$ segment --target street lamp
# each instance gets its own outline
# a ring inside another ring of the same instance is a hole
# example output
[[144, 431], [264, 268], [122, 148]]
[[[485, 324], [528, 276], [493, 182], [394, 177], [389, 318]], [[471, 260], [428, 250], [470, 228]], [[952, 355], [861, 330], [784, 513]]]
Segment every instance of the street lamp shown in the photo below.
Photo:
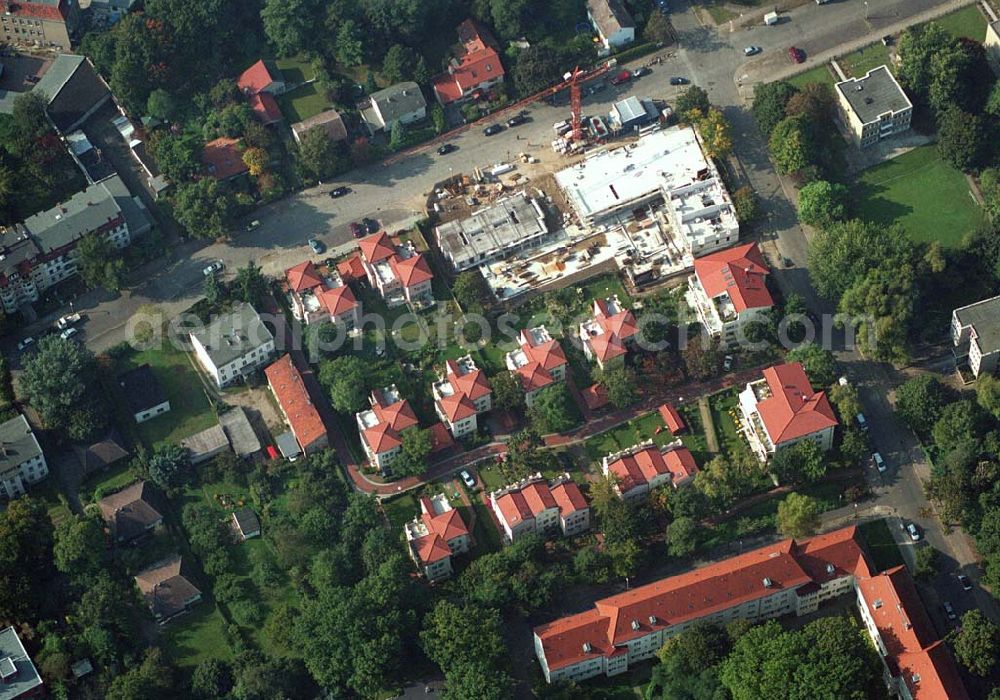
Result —
[[868, 22], [869, 16], [869, 4], [868, 0], [864, 0], [865, 16], [865, 21]]

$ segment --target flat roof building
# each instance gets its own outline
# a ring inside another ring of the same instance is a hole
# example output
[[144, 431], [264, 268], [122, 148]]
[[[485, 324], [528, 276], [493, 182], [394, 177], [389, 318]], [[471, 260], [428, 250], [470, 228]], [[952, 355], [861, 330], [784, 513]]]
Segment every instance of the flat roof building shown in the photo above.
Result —
[[851, 133], [856, 146], [866, 148], [885, 138], [909, 130], [913, 108], [911, 102], [888, 68], [883, 65], [868, 71], [864, 76], [839, 82], [834, 86], [841, 120]]
[[22, 414], [0, 424], [0, 496], [11, 498], [24, 495], [26, 491], [26, 485], [34, 484], [48, 475], [47, 463], [43, 451], [26, 418]]
[[953, 352], [959, 365], [967, 364], [974, 377], [978, 377], [983, 372], [990, 373], [996, 371], [1000, 357], [1000, 295], [953, 310], [951, 333], [954, 346]]
[[0, 700], [16, 700], [22, 698], [41, 697], [43, 693], [43, 682], [38, 671], [23, 645], [13, 625], [0, 630]]
[[488, 263], [539, 245], [549, 234], [544, 211], [538, 200], [522, 192], [497, 201], [474, 212], [467, 218], [448, 222], [437, 227], [435, 233], [438, 247], [456, 271], [463, 271], [484, 263]]

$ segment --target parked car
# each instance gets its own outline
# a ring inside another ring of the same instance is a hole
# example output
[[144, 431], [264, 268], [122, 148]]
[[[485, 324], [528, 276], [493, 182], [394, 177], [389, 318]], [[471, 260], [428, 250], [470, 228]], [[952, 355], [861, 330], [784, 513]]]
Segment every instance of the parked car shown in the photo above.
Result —
[[325, 246], [322, 242], [318, 240], [313, 238], [308, 240], [308, 244], [312, 251], [316, 254], [321, 254], [326, 250]]
[[258, 220], [253, 220], [247, 224], [246, 230], [249, 232], [259, 228], [261, 222]]
[[921, 535], [916, 525], [911, 522], [906, 525], [906, 530], [909, 535], [910, 539], [915, 542], [921, 540]]
[[60, 333], [60, 339], [67, 340], [73, 337], [79, 333], [78, 329], [74, 327], [69, 327], [71, 328], [67, 328]]
[[80, 321], [82, 317], [80, 313], [77, 312], [65, 315], [59, 318], [56, 323], [57, 328], [61, 329], [65, 329], [74, 325]]
[[651, 68], [644, 66], [637, 68], [632, 72], [632, 78], [637, 78], [642, 77], [651, 73]]
[[211, 276], [219, 272], [224, 268], [224, 264], [220, 259], [203, 268], [203, 275], [207, 277]]
[[476, 484], [475, 480], [467, 470], [462, 470], [460, 473], [460, 477], [467, 487], [471, 489], [475, 488]]
[[879, 452], [874, 452], [872, 455], [872, 461], [875, 466], [880, 474], [884, 473], [888, 470], [885, 462]]
[[723, 368], [726, 373], [732, 370], [734, 362], [734, 357], [731, 355], [726, 355], [724, 358]]
[[615, 86], [624, 84], [629, 81], [632, 77], [632, 73], [628, 70], [622, 70], [617, 74], [610, 79], [610, 83]]
[[867, 433], [869, 429], [869, 425], [863, 413], [857, 413], [856, 420], [858, 427], [863, 431]]
[[958, 581], [962, 587], [963, 590], [967, 592], [972, 590], [973, 586], [971, 580], [965, 575], [961, 574], [957, 576]]
[[29, 336], [23, 339], [18, 343], [17, 348], [19, 351], [23, 351], [27, 349], [32, 346], [35, 342], [34, 338]]
[[368, 217], [362, 218], [361, 224], [365, 231], [370, 234], [375, 233], [379, 230], [380, 226], [379, 222], [376, 220]]
[[349, 228], [354, 238], [362, 238], [365, 234], [365, 229], [361, 225], [356, 222], [352, 222], [349, 224]]
[[499, 124], [493, 124], [483, 129], [483, 134], [486, 136], [491, 136], [499, 133], [503, 130], [503, 126]]
[[793, 63], [800, 64], [805, 60], [805, 55], [803, 50], [793, 46], [788, 48], [788, 54]]
[[687, 78], [676, 76], [670, 79], [670, 84], [675, 86], [680, 85], [685, 85], [690, 82]]
[[586, 95], [593, 95], [606, 89], [607, 83], [603, 81], [598, 81], [591, 84], [586, 88]]
[[745, 56], [753, 56], [760, 53], [762, 51], [761, 47], [752, 45], [745, 47], [744, 52]]
[[343, 186], [339, 186], [329, 191], [329, 196], [332, 198], [337, 198], [342, 197], [346, 195], [351, 191], [349, 187]]
[[446, 155], [458, 149], [454, 144], [447, 143], [441, 145], [437, 150], [438, 155]]
[[528, 119], [524, 114], [518, 114], [508, 119], [506, 123], [508, 127], [512, 128], [520, 125], [526, 123]]
[[884, 46], [888, 46], [892, 44], [894, 40], [892, 35], [886, 35], [882, 37], [881, 41]]
[[957, 615], [952, 605], [949, 601], [945, 601], [941, 604], [946, 616], [950, 620], [957, 620]]

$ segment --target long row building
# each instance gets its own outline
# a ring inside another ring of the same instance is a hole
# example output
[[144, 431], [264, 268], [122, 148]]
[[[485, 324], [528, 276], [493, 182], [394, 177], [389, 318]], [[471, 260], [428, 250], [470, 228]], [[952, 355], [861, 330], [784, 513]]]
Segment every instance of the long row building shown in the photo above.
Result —
[[801, 541], [787, 540], [597, 601], [592, 609], [534, 628], [534, 648], [547, 682], [578, 681], [601, 675], [611, 676], [623, 673], [639, 662], [653, 657], [666, 641], [701, 621], [722, 625], [738, 620], [757, 622], [792, 614], [799, 616], [815, 612], [822, 603], [844, 595], [855, 595], [862, 620], [884, 663], [884, 678], [888, 688], [908, 700], [963, 700], [968, 697], [952, 657], [937, 636], [906, 569], [901, 566], [881, 573], [873, 572], [864, 555], [854, 526]]

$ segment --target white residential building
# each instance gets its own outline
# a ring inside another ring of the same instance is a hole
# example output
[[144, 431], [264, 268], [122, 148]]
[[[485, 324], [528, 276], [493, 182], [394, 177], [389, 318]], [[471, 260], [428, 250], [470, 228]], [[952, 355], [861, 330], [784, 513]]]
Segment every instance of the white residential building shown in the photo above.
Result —
[[587, 0], [587, 10], [588, 18], [598, 34], [601, 44], [601, 55], [606, 55], [612, 50], [616, 50], [634, 42], [635, 38], [635, 22], [620, 0]]
[[382, 130], [391, 131], [392, 125], [396, 122], [408, 124], [426, 117], [426, 103], [421, 90], [417, 83], [410, 81], [393, 85], [371, 94], [366, 102], [359, 105], [362, 120], [373, 135]]
[[48, 475], [48, 469], [44, 454], [29, 424], [23, 414], [0, 424], [0, 497], [13, 498], [26, 494], [26, 485], [31, 485], [40, 481]]
[[756, 243], [751, 243], [705, 255], [694, 260], [695, 274], [689, 278], [688, 290], [685, 296], [688, 305], [695, 310], [702, 325], [711, 335], [721, 338], [724, 345], [731, 345], [739, 339], [743, 329], [773, 307], [773, 300], [766, 286], [766, 280], [769, 270]]
[[520, 347], [506, 354], [505, 359], [506, 366], [520, 382], [525, 395], [526, 406], [530, 407], [540, 391], [556, 382], [565, 380], [567, 363], [565, 353], [558, 341], [552, 338], [544, 325], [533, 328], [522, 330], [519, 337]]
[[951, 331], [955, 357], [960, 365], [967, 363], [972, 374], [977, 378], [982, 373], [995, 373], [1000, 359], [1000, 295], [954, 310], [952, 318]]
[[839, 82], [834, 86], [841, 121], [850, 132], [856, 146], [863, 149], [872, 146], [880, 140], [910, 130], [913, 105], [886, 65], [869, 70], [864, 76]]
[[252, 306], [241, 302], [229, 312], [215, 318], [206, 326], [189, 334], [196, 358], [201, 366], [220, 388], [227, 386], [266, 365], [275, 354], [275, 339]]
[[453, 573], [451, 556], [467, 553], [471, 544], [471, 540], [468, 528], [458, 511], [453, 509], [444, 493], [432, 497], [423, 496], [419, 499], [421, 510], [420, 516], [404, 526], [404, 530], [411, 557], [427, 579], [433, 582], [447, 578]]
[[456, 439], [475, 433], [478, 429], [477, 416], [492, 409], [492, 392], [485, 372], [478, 368], [470, 354], [455, 360], [446, 360], [444, 375], [432, 385], [432, 394], [434, 398], [436, 412], [452, 435]]
[[490, 493], [490, 505], [500, 525], [505, 542], [512, 543], [525, 534], [534, 533], [545, 535], [558, 531], [565, 536], [573, 536], [590, 529], [590, 508], [581, 491], [567, 473], [548, 483], [539, 473], [516, 484]]
[[362, 265], [368, 280], [373, 289], [377, 290], [390, 308], [406, 304], [416, 309], [425, 308], [434, 304], [432, 285], [433, 274], [424, 255], [417, 252], [411, 241], [401, 242], [390, 238], [386, 232], [382, 231], [359, 240]]
[[391, 474], [391, 466], [402, 450], [402, 434], [405, 430], [419, 426], [414, 412], [408, 401], [402, 397], [397, 387], [393, 384], [380, 390], [372, 390], [369, 400], [371, 408], [356, 414], [356, 419], [362, 444], [370, 463], [384, 475]]
[[602, 471], [605, 477], [614, 479], [616, 492], [621, 498], [630, 501], [646, 498], [650, 492], [664, 485], [671, 485], [676, 489], [691, 483], [699, 470], [692, 454], [679, 438], [659, 448], [650, 440], [627, 449], [604, 457], [602, 463]]

